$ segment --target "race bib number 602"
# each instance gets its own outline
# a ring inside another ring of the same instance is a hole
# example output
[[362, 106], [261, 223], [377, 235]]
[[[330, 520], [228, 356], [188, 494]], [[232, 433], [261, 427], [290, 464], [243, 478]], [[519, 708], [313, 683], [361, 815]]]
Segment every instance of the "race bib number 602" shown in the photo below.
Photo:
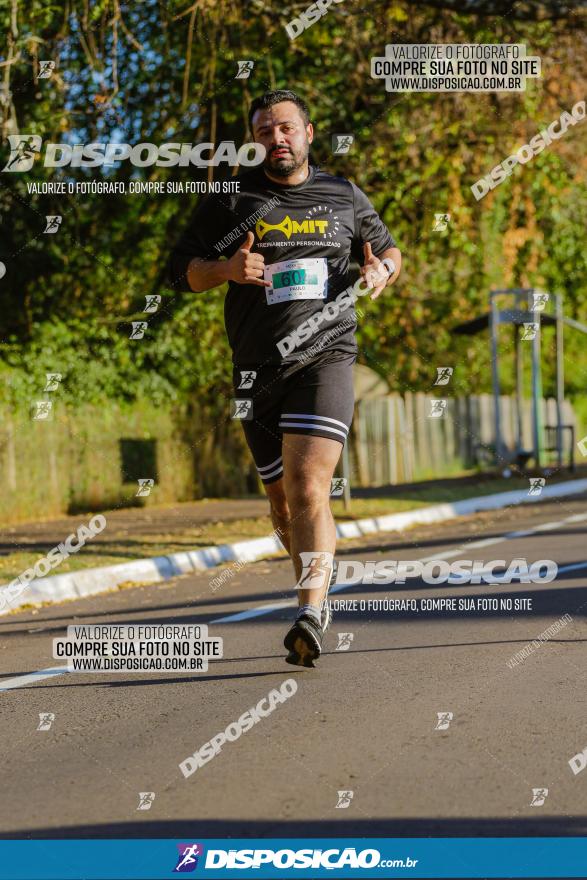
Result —
[[327, 261], [324, 257], [314, 259], [303, 259], [283, 261], [266, 266], [264, 270], [264, 278], [271, 283], [271, 288], [266, 289], [267, 304], [271, 305], [282, 302], [309, 299], [327, 299], [328, 275]]

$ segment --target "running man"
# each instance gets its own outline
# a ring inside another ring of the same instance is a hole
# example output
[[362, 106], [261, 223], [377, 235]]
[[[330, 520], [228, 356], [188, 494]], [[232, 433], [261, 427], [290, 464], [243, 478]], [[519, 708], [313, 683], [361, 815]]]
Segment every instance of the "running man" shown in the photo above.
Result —
[[200, 202], [193, 222], [170, 257], [170, 284], [175, 290], [202, 292], [229, 282], [224, 311], [227, 336], [233, 352], [233, 381], [236, 399], [253, 401], [241, 425], [269, 500], [273, 524], [294, 565], [299, 601], [298, 617], [284, 639], [288, 663], [310, 667], [321, 653], [323, 636], [330, 619], [327, 594], [332, 577], [336, 535], [330, 504], [331, 481], [351, 424], [354, 409], [353, 366], [357, 355], [355, 309], [347, 296], [344, 309], [333, 304], [338, 295], [350, 288], [349, 265], [352, 256], [362, 264], [363, 289], [374, 299], [398, 277], [402, 258], [395, 242], [364, 193], [349, 180], [328, 174], [307, 161], [314, 133], [306, 103], [292, 91], [280, 90], [265, 93], [252, 102], [248, 116], [253, 139], [267, 150], [263, 165], [239, 175], [240, 193], [207, 196]]

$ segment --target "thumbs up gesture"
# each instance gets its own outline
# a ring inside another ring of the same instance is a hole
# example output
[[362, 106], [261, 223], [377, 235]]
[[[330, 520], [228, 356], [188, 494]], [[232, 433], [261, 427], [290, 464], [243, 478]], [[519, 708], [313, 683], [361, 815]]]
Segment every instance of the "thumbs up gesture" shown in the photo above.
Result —
[[373, 254], [371, 244], [367, 242], [363, 244], [364, 264], [360, 271], [363, 278], [368, 287], [373, 289], [370, 298], [375, 300], [385, 287], [390, 273], [380, 259]]
[[228, 267], [228, 279], [240, 284], [253, 284], [258, 286], [271, 287], [270, 282], [263, 279], [264, 259], [261, 254], [252, 253], [251, 250], [254, 244], [254, 236], [253, 232], [249, 230], [245, 241], [242, 247], [227, 261]]

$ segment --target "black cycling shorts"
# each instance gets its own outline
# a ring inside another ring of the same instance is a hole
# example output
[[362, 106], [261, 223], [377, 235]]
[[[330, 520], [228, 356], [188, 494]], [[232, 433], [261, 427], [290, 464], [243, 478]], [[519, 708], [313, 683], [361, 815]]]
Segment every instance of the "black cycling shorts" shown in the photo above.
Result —
[[282, 439], [284, 434], [294, 433], [325, 437], [345, 444], [352, 421], [354, 407], [353, 370], [356, 354], [328, 351], [307, 364], [291, 365], [235, 366], [233, 372], [235, 394], [234, 417], [241, 418], [246, 438], [262, 482], [269, 485], [283, 476]]

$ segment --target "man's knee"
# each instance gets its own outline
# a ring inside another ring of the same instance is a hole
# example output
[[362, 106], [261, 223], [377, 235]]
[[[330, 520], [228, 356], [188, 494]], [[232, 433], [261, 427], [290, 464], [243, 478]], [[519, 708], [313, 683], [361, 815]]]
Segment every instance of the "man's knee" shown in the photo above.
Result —
[[290, 479], [286, 479], [286, 493], [287, 499], [290, 509], [294, 512], [313, 510], [323, 506], [329, 503], [329, 485], [325, 485], [324, 481], [313, 476], [314, 475], [303, 473], [292, 474]]

